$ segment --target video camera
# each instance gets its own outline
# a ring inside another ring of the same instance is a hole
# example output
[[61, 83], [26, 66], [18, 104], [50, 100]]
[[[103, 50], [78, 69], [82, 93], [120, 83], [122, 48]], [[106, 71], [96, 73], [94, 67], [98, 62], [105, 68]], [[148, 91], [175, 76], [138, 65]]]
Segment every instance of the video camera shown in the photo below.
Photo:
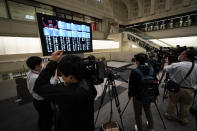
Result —
[[174, 48], [164, 47], [160, 49], [158, 56], [160, 59], [161, 60], [160, 63], [164, 63], [162, 62], [166, 59], [164, 58], [167, 58], [167, 56], [170, 63], [169, 64], [176, 62], [178, 62], [178, 58], [179, 54], [178, 49]]
[[85, 76], [90, 82], [91, 84], [96, 85], [100, 84], [104, 82], [105, 70], [105, 66], [103, 61], [97, 61], [94, 56], [91, 55], [89, 56], [88, 57], [83, 59], [84, 64], [86, 68], [85, 74], [86, 72]]
[[163, 66], [163, 65], [165, 62], [165, 58], [167, 58], [167, 56], [170, 63], [169, 64], [176, 62], [178, 62], [178, 56], [179, 54], [176, 48], [165, 47], [161, 47], [160, 50], [153, 51], [148, 53], [148, 62], [154, 69], [156, 74], [160, 72], [162, 70]]
[[121, 77], [120, 74], [119, 75], [117, 71], [116, 73], [113, 69], [105, 67], [104, 62], [102, 61], [96, 61], [95, 57], [91, 55], [89, 56], [88, 57], [83, 59], [85, 67], [86, 67], [86, 73], [85, 77], [89, 80], [91, 84], [96, 85], [100, 84], [104, 82], [104, 78], [108, 78], [110, 81], [114, 81], [116, 79], [120, 79], [125, 82], [128, 83], [128, 81]]
[[[89, 84], [96, 85], [100, 84], [104, 82], [105, 72], [105, 66], [103, 61], [97, 61], [94, 56], [91, 55], [86, 58], [81, 59], [83, 60], [83, 65], [84, 63], [85, 69], [84, 78], [85, 78], [91, 83]], [[58, 76], [61, 76], [61, 74], [58, 70]]]
[[175, 48], [169, 47], [160, 47], [160, 50], [155, 51], [156, 55], [156, 59], [152, 59], [152, 58], [149, 54], [149, 64], [151, 64], [155, 70], [156, 74], [157, 73], [162, 70], [163, 66], [163, 65], [165, 62], [165, 58], [167, 58], [168, 56], [169, 64], [176, 62], [178, 62], [178, 55], [179, 57], [180, 53], [186, 49], [186, 47]]

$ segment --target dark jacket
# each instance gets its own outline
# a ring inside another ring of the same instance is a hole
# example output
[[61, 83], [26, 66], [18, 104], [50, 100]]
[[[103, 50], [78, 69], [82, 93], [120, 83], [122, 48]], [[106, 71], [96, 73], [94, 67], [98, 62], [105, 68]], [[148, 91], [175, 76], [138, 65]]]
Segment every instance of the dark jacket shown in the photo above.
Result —
[[79, 83], [70, 85], [64, 85], [63, 83], [55, 85], [51, 85], [50, 83], [50, 79], [54, 74], [57, 66], [57, 62], [50, 62], [47, 66], [40, 74], [35, 84], [34, 91], [46, 99], [48, 99], [54, 102], [59, 105], [60, 119], [59, 126], [61, 130], [62, 131], [93, 131], [94, 129], [94, 99], [96, 95], [96, 90], [94, 86], [90, 86], [86, 80], [81, 80]]
[[[135, 70], [132, 70], [129, 78], [129, 83], [128, 96], [131, 97], [135, 97], [139, 100], [141, 100], [141, 89], [139, 85], [140, 85], [141, 77]], [[137, 67], [144, 75], [148, 75], [150, 70], [150, 67], [145, 65], [141, 65]], [[156, 95], [157, 96], [159, 95], [159, 91], [157, 87], [156, 92], [155, 96]], [[156, 80], [156, 75], [154, 72], [154, 75], [153, 75]]]

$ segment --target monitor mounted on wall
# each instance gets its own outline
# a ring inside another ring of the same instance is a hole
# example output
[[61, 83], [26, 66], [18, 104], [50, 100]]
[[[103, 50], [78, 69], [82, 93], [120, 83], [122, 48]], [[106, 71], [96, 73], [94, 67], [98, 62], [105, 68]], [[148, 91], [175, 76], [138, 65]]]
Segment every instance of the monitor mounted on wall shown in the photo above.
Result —
[[91, 24], [83, 22], [65, 19], [53, 16], [37, 13], [37, 18], [40, 35], [41, 42], [43, 54], [43, 56], [47, 56], [51, 55], [53, 51], [59, 50], [63, 50], [65, 55], [66, 54], [81, 53], [88, 52], [92, 52], [92, 35]]

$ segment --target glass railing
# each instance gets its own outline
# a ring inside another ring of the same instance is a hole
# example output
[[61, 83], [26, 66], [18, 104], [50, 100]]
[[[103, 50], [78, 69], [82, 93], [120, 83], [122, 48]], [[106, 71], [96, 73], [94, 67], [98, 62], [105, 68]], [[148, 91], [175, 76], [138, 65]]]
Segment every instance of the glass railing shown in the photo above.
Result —
[[162, 46], [155, 43], [153, 43], [155, 42], [151, 40], [157, 40], [158, 41], [167, 47], [172, 47], [172, 45], [169, 45], [169, 44], [158, 39], [153, 36], [148, 35], [145, 33], [136, 28], [125, 28], [123, 29], [124, 28], [120, 29], [120, 32], [125, 32], [123, 31], [129, 32], [141, 38], [146, 41], [150, 44], [155, 45], [157, 47], [162, 47]]
[[128, 32], [127, 34], [128, 40], [130, 40], [136, 43], [137, 46], [138, 44], [138, 46], [143, 48], [148, 52], [152, 50], [159, 50], [157, 49], [161, 46], [157, 45], [151, 41], [148, 40], [151, 39], [147, 36], [132, 28], [123, 28], [121, 29], [120, 27], [119, 32], [126, 32], [124, 33]]

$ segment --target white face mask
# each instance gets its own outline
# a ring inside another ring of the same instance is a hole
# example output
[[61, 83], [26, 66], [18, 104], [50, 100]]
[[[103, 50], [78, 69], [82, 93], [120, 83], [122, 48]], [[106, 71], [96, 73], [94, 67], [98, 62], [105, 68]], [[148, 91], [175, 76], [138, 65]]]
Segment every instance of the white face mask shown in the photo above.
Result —
[[181, 61], [181, 59], [179, 55], [178, 57], [178, 61]]
[[39, 71], [40, 69], [40, 73], [44, 68], [44, 64], [42, 62], [42, 66], [41, 64]]
[[41, 69], [42, 67], [42, 71], [43, 70], [45, 66], [42, 62]]

